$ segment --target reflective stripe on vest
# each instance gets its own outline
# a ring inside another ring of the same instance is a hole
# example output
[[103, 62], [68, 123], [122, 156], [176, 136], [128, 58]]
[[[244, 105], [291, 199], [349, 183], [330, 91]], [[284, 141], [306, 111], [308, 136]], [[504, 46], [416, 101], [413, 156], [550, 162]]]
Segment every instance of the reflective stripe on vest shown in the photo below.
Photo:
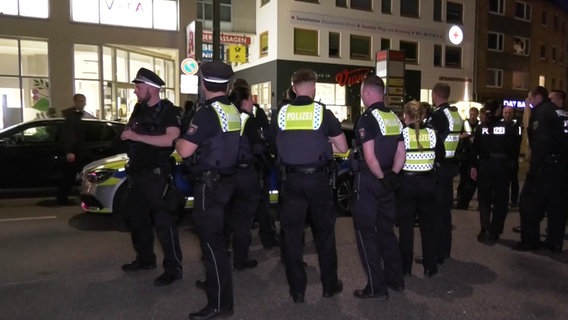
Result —
[[242, 136], [247, 122], [250, 117], [246, 112], [244, 112], [240, 114], [241, 126], [240, 135]]
[[459, 141], [459, 136], [461, 131], [463, 127], [463, 121], [457, 111], [452, 111], [447, 108], [443, 110], [444, 114], [448, 120], [449, 126], [449, 133], [444, 141], [445, 154], [445, 158], [453, 158], [455, 155]]
[[241, 120], [240, 113], [234, 105], [230, 104], [228, 105], [222, 104], [216, 101], [211, 104], [212, 108], [216, 111], [222, 131], [227, 132], [239, 131], [241, 128]]
[[[436, 138], [435, 131], [430, 128], [424, 128], [419, 130], [419, 137], [417, 141], [414, 129], [408, 128], [409, 127], [403, 129], [402, 135], [403, 134], [406, 152], [406, 159], [402, 170], [414, 172], [424, 172], [432, 170], [434, 167]], [[419, 150], [418, 145], [418, 140], [423, 148], [422, 152]]]
[[381, 132], [383, 136], [389, 136], [400, 135], [402, 131], [403, 127], [399, 119], [394, 112], [390, 111], [386, 112], [380, 111], [377, 109], [373, 109], [371, 112], [377, 121], [379, 125]]
[[282, 130], [318, 130], [323, 122], [324, 107], [319, 104], [312, 103], [311, 105], [296, 106], [294, 105], [286, 105], [282, 107], [278, 115], [278, 127]]

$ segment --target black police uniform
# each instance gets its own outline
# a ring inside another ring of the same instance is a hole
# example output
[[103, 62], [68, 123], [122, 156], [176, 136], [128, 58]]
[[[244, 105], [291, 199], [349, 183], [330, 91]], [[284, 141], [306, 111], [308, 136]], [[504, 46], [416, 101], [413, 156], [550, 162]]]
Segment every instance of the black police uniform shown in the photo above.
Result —
[[67, 162], [65, 158], [64, 159], [62, 174], [58, 187], [57, 194], [57, 203], [63, 205], [72, 204], [68, 198], [76, 181], [77, 174], [85, 164], [89, 162], [89, 156], [86, 148], [84, 144], [85, 140], [85, 127], [82, 121], [84, 112], [73, 107], [62, 111], [65, 118], [61, 131], [60, 140], [65, 154], [71, 153], [75, 154], [75, 161], [71, 162]]
[[[142, 142], [127, 140], [128, 149], [127, 180], [129, 187], [125, 197], [126, 220], [131, 232], [132, 242], [137, 254], [136, 261], [142, 266], [155, 266], [156, 258], [153, 250], [154, 242], [154, 228], [164, 254], [163, 265], [166, 273], [174, 277], [181, 277], [182, 269], [182, 256], [177, 229], [172, 215], [179, 206], [177, 194], [173, 189], [171, 180], [172, 168], [170, 157], [174, 147], [157, 147]], [[169, 100], [162, 100], [156, 105], [151, 107], [144, 103], [137, 103], [127, 124], [127, 128], [141, 135], [164, 135], [167, 127], [180, 127], [180, 111]]]
[[510, 123], [515, 137], [514, 142], [513, 157], [515, 160], [512, 164], [510, 176], [510, 204], [513, 206], [518, 206], [519, 198], [519, 181], [518, 177], [519, 165], [519, 160], [520, 152], [522, 141], [522, 126], [520, 122], [514, 119], [512, 123]]
[[[358, 250], [361, 261], [367, 275], [367, 285], [362, 293], [369, 296], [388, 297], [388, 286], [395, 288], [400, 288], [404, 286], [401, 256], [394, 228], [396, 221], [396, 212], [394, 188], [386, 183], [385, 179], [379, 180], [365, 164], [363, 151], [359, 162], [359, 171], [355, 179], [356, 197], [352, 204], [352, 212]], [[375, 154], [386, 177], [390, 174], [399, 142], [404, 141], [401, 132], [402, 126], [397, 117], [381, 101], [369, 106], [356, 122], [354, 128], [357, 138], [357, 142], [361, 147], [366, 141], [374, 140]], [[392, 114], [392, 119], [396, 120], [399, 126], [397, 134], [391, 135], [383, 131], [373, 113], [380, 112]]]
[[458, 186], [457, 187], [457, 199], [456, 208], [461, 209], [468, 209], [471, 200], [477, 188], [477, 182], [471, 179], [470, 173], [472, 165], [471, 161], [472, 157], [472, 137], [479, 123], [478, 119], [473, 125], [469, 120], [465, 120], [469, 126], [471, 131], [469, 132], [470, 136], [460, 140], [460, 145], [458, 154], [459, 162], [459, 173], [460, 177]]
[[477, 127], [475, 131], [472, 152], [472, 166], [477, 169], [478, 196], [481, 230], [478, 236], [479, 242], [491, 243], [497, 240], [503, 231], [507, 210], [510, 177], [514, 163], [518, 161], [515, 150], [515, 143], [517, 136], [513, 126], [499, 119], [490, 119], [486, 122]]
[[513, 248], [521, 250], [534, 250], [540, 248], [540, 220], [546, 211], [548, 222], [548, 233], [545, 245], [554, 251], [561, 251], [564, 240], [566, 221], [566, 206], [565, 201], [567, 195], [568, 168], [566, 138], [563, 121], [557, 112], [557, 107], [547, 99], [532, 109], [527, 130], [531, 153], [529, 169], [521, 193], [519, 207], [521, 222], [521, 242]]
[[222, 127], [220, 118], [214, 108], [215, 103], [230, 105], [238, 112], [225, 95], [205, 101], [207, 102], [196, 110], [188, 130], [181, 138], [198, 145], [195, 156], [183, 160], [189, 165], [190, 175], [194, 181], [194, 208], [192, 214], [199, 235], [201, 248], [205, 263], [206, 271], [205, 289], [208, 302], [206, 309], [225, 310], [232, 310], [234, 301], [231, 265], [224, 231], [227, 206], [234, 194], [236, 184], [234, 175], [237, 165], [239, 149], [240, 131], [228, 131]]
[[295, 302], [303, 302], [307, 283], [307, 277], [305, 267], [303, 263], [304, 229], [308, 207], [312, 216], [312, 221], [317, 231], [314, 235], [317, 250], [324, 296], [330, 296], [334, 294], [340, 285], [337, 275], [337, 256], [335, 238], [335, 224], [336, 214], [333, 203], [332, 192], [326, 167], [332, 158], [332, 149], [329, 142], [329, 136], [335, 137], [343, 133], [340, 124], [332, 112], [319, 105], [321, 112], [317, 114], [312, 113], [313, 117], [321, 119], [321, 125], [310, 129], [294, 130], [283, 128], [290, 105], [305, 108], [307, 113], [315, 102], [308, 96], [299, 96], [289, 105], [283, 107], [279, 110], [276, 121], [271, 124], [276, 127], [276, 141], [278, 152], [278, 158], [282, 174], [281, 178], [280, 201], [281, 207], [280, 218], [283, 241], [282, 247], [287, 278], [291, 294]]

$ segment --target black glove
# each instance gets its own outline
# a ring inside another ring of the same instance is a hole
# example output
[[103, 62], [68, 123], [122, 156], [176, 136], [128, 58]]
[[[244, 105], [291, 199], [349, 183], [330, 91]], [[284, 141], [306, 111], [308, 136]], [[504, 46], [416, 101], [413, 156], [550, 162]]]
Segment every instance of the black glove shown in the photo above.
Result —
[[392, 171], [389, 171], [384, 173], [384, 178], [380, 180], [385, 188], [389, 191], [395, 192], [400, 186], [400, 183], [398, 177], [396, 173]]

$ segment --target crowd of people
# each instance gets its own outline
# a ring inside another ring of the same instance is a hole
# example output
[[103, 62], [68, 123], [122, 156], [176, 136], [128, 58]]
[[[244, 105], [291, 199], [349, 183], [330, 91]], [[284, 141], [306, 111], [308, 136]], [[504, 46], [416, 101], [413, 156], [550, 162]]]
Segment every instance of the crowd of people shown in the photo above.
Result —
[[[189, 315], [189, 319], [209, 319], [233, 315], [234, 295], [232, 272], [255, 268], [259, 262], [249, 257], [251, 229], [256, 216], [265, 249], [279, 245], [292, 302], [304, 303], [307, 277], [303, 259], [306, 221], [310, 221], [321, 274], [322, 297], [329, 298], [342, 292], [343, 284], [337, 273], [338, 263], [335, 236], [335, 212], [332, 195], [335, 171], [333, 152], [347, 152], [348, 145], [340, 123], [332, 112], [314, 100], [317, 74], [309, 69], [296, 70], [291, 77], [292, 85], [268, 122], [263, 110], [254, 104], [248, 83], [240, 78], [229, 87], [234, 73], [230, 66], [218, 61], [201, 64], [201, 89], [205, 99], [188, 115], [182, 116], [180, 109], [158, 96], [164, 81], [152, 71], [141, 68], [134, 80], [138, 102], [120, 139], [128, 142], [128, 211], [125, 218], [130, 229], [135, 259], [121, 268], [126, 272], [157, 268], [153, 246], [155, 233], [162, 248], [164, 273], [154, 280], [156, 287], [169, 285], [182, 277], [182, 251], [172, 215], [183, 200], [171, 180], [172, 164], [170, 156], [174, 148], [184, 160], [188, 179], [193, 183], [194, 209], [192, 214], [200, 240], [201, 253], [205, 267], [205, 278], [195, 284], [207, 294], [207, 306]], [[385, 84], [380, 77], [370, 73], [361, 83], [361, 98], [366, 109], [354, 124], [356, 142], [349, 159], [354, 177], [352, 212], [357, 248], [368, 281], [353, 293], [354, 298], [387, 300], [391, 291], [403, 291], [414, 262], [422, 264], [425, 279], [438, 274], [438, 266], [451, 256], [452, 231], [453, 180], [459, 174], [464, 179], [458, 204], [462, 207], [468, 206], [477, 185], [480, 217], [479, 241], [491, 244], [500, 238], [508, 208], [509, 188], [518, 166], [520, 127], [511, 117], [506, 107], [501, 114], [498, 101], [487, 101], [481, 111], [472, 109], [465, 125], [456, 108], [449, 104], [450, 86], [438, 82], [432, 89], [432, 106], [412, 100], [403, 107], [403, 122], [385, 103]], [[546, 89], [538, 87], [529, 92], [528, 101], [533, 107], [528, 128], [531, 156], [530, 168], [520, 198], [521, 240], [514, 249], [534, 250], [539, 248], [538, 228], [543, 215], [548, 215], [548, 235], [545, 245], [553, 251], [562, 250], [566, 216], [560, 204], [567, 189], [563, 185], [568, 171], [565, 142], [567, 115], [550, 103]], [[267, 166], [279, 167], [279, 206], [280, 234], [278, 238], [268, 207]], [[413, 251], [415, 221], [419, 223], [423, 257], [415, 259]], [[519, 197], [515, 194], [510, 203], [516, 204]], [[232, 243], [232, 255], [227, 252]]]

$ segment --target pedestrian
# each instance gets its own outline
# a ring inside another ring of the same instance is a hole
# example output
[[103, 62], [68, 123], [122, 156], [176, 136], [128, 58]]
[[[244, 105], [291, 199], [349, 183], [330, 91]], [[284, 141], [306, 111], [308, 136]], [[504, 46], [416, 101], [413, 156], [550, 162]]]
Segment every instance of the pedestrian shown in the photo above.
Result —
[[479, 124], [478, 115], [479, 117], [479, 111], [475, 106], [469, 109], [469, 118], [464, 123], [463, 130], [460, 136], [460, 141], [458, 150], [459, 170], [460, 179], [457, 189], [457, 202], [454, 207], [455, 209], [468, 210], [470, 202], [477, 188], [477, 183], [471, 179], [470, 171], [472, 166], [471, 162], [472, 156], [472, 150], [473, 136], [475, 129]]
[[522, 131], [523, 131], [521, 123], [514, 118], [514, 109], [509, 106], [504, 106], [502, 111], [503, 117], [502, 121], [513, 127], [513, 131], [515, 135], [515, 139], [512, 141], [513, 145], [513, 158], [517, 160], [512, 162], [510, 176], [510, 208], [517, 208], [519, 199], [519, 181], [518, 177], [520, 152], [522, 141]]
[[145, 68], [140, 68], [132, 82], [136, 85], [134, 92], [138, 99], [125, 129], [121, 135], [121, 140], [127, 141], [129, 159], [126, 168], [128, 190], [125, 199], [125, 219], [130, 231], [133, 246], [136, 252], [135, 260], [122, 266], [122, 270], [126, 272], [156, 269], [156, 256], [154, 252], [154, 230], [164, 254], [163, 261], [164, 273], [154, 280], [155, 286], [166, 286], [177, 280], [182, 278], [182, 256], [177, 229], [174, 222], [174, 215], [181, 201], [173, 187], [172, 178], [173, 165], [170, 156], [173, 150], [172, 142], [180, 133], [181, 112], [170, 101], [160, 98], [160, 87], [166, 84], [157, 74]]
[[188, 167], [194, 184], [194, 200], [195, 206], [192, 214], [200, 240], [200, 244], [206, 271], [206, 282], [199, 281], [195, 284], [205, 289], [208, 304], [199, 311], [190, 314], [189, 319], [209, 319], [233, 315], [234, 298], [231, 265], [224, 229], [226, 223], [225, 216], [229, 202], [235, 192], [235, 171], [237, 170], [241, 124], [239, 111], [230, 101], [226, 94], [229, 82], [234, 73], [230, 66], [220, 61], [213, 61], [201, 64], [201, 87], [205, 96], [205, 104], [197, 109], [187, 130], [175, 143], [176, 149]]
[[354, 188], [356, 196], [352, 204], [352, 213], [357, 245], [361, 262], [367, 276], [367, 283], [364, 288], [355, 290], [353, 294], [357, 298], [374, 298], [380, 300], [388, 299], [388, 288], [395, 291], [400, 291], [404, 290], [403, 272], [400, 251], [394, 229], [396, 218], [395, 191], [399, 188], [398, 174], [403, 166], [405, 159], [405, 148], [402, 132], [402, 125], [396, 114], [387, 107], [384, 102], [384, 81], [376, 75], [370, 73], [363, 81], [361, 87], [361, 99], [366, 108], [364, 113], [356, 120], [354, 127], [360, 156], [356, 164], [357, 170], [354, 182]]
[[562, 90], [556, 89], [551, 91], [549, 95], [549, 98], [554, 105], [558, 107], [557, 108], [561, 109], [565, 109], [565, 107], [566, 93]]
[[280, 218], [283, 241], [281, 245], [284, 255], [284, 261], [289, 288], [289, 292], [295, 303], [303, 303], [307, 282], [306, 270], [303, 261], [303, 245], [304, 228], [308, 208], [317, 231], [314, 235], [321, 275], [322, 297], [331, 297], [342, 291], [343, 286], [337, 275], [337, 257], [335, 239], [335, 225], [336, 213], [334, 209], [330, 179], [331, 171], [329, 165], [333, 161], [333, 151], [347, 152], [347, 143], [339, 122], [332, 112], [313, 100], [317, 75], [314, 71], [307, 69], [299, 69], [292, 76], [293, 89], [297, 96], [291, 103], [284, 106], [278, 111], [277, 120], [271, 124], [276, 126], [276, 140], [281, 176], [280, 203], [281, 209]]
[[78, 93], [73, 96], [73, 106], [62, 111], [64, 119], [62, 126], [60, 137], [60, 141], [65, 155], [65, 160], [62, 166], [62, 170], [57, 192], [56, 201], [58, 205], [76, 205], [76, 203], [70, 200], [69, 197], [76, 182], [77, 175], [85, 164], [89, 162], [88, 150], [85, 146], [85, 142], [86, 128], [82, 120], [85, 116], [84, 108], [86, 104], [86, 97], [82, 94]]
[[546, 212], [547, 217], [548, 235], [542, 245], [553, 252], [562, 252], [565, 233], [566, 219], [565, 199], [568, 195], [568, 169], [566, 136], [562, 119], [557, 113], [557, 107], [550, 101], [547, 89], [541, 86], [537, 86], [528, 93], [527, 104], [532, 106], [527, 131], [531, 156], [528, 170], [520, 197], [519, 209], [521, 220], [521, 241], [513, 245], [513, 249], [521, 251], [537, 250], [541, 247], [540, 234], [540, 221]]
[[510, 178], [515, 162], [518, 163], [518, 155], [515, 144], [518, 137], [518, 131], [508, 122], [502, 121], [500, 114], [500, 106], [498, 100], [489, 100], [484, 103], [486, 121], [475, 129], [473, 144], [471, 178], [478, 182], [478, 192], [479, 212], [481, 229], [477, 237], [478, 241], [485, 244], [492, 245], [498, 240], [503, 231], [507, 212]]
[[444, 260], [450, 257], [452, 240], [452, 223], [451, 212], [453, 201], [453, 181], [458, 172], [458, 164], [455, 157], [461, 131], [463, 126], [463, 122], [455, 106], [450, 106], [448, 102], [450, 95], [450, 88], [448, 84], [440, 82], [435, 84], [432, 90], [432, 101], [435, 108], [428, 122], [436, 132], [437, 137], [435, 162], [437, 178], [436, 194], [437, 226], [437, 255], [438, 263], [442, 264]]
[[401, 171], [400, 188], [396, 195], [396, 205], [399, 230], [399, 243], [402, 261], [403, 275], [410, 276], [412, 268], [415, 219], [417, 216], [419, 225], [421, 238], [424, 273], [425, 277], [431, 277], [438, 273], [435, 248], [436, 243], [435, 232], [436, 213], [435, 204], [435, 192], [436, 178], [434, 172], [434, 168], [436, 137], [435, 131], [425, 125], [424, 121], [427, 111], [421, 103], [416, 101], [410, 101], [403, 107], [403, 115], [406, 126], [402, 131], [406, 154], [406, 159]]

